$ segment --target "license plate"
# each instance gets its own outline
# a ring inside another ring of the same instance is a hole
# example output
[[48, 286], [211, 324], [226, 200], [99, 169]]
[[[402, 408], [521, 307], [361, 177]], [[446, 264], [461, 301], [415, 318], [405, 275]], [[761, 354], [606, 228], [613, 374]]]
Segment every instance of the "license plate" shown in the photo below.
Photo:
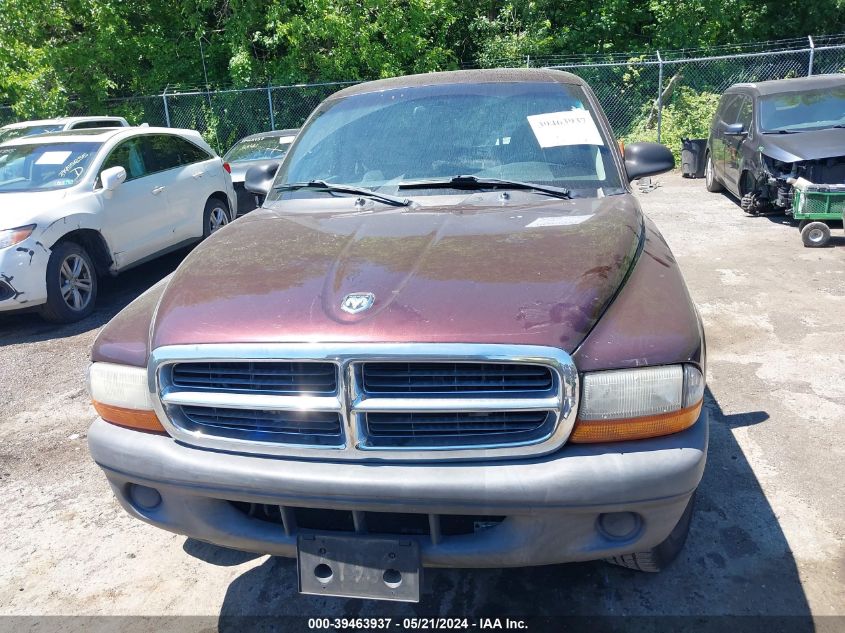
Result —
[[418, 543], [411, 539], [371, 537], [366, 535], [342, 536], [319, 534], [307, 534], [298, 536], [298, 548], [297, 559], [300, 592], [305, 594], [415, 602], [419, 602], [421, 569]]

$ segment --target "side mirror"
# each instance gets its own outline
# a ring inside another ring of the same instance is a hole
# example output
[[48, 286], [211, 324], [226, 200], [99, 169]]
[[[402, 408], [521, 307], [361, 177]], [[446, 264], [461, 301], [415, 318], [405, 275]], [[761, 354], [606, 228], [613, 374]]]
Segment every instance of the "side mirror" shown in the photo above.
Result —
[[245, 175], [244, 187], [248, 191], [265, 197], [271, 190], [274, 179], [279, 167], [279, 161], [267, 164], [255, 166], [248, 169]]
[[743, 124], [739, 123], [725, 125], [723, 133], [727, 136], [738, 136], [742, 135], [746, 133]]
[[127, 172], [121, 165], [103, 170], [100, 175], [102, 185], [104, 190], [110, 192], [118, 188], [127, 179]]
[[666, 172], [674, 168], [675, 164], [673, 153], [664, 145], [651, 142], [638, 142], [625, 146], [624, 154], [625, 166], [629, 181]]

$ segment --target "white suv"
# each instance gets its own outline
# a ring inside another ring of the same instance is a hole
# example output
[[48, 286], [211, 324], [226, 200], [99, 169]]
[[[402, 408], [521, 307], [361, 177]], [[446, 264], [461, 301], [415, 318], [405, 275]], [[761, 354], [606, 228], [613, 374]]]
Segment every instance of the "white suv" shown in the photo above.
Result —
[[205, 143], [197, 131], [166, 128], [91, 129], [22, 138], [0, 145], [0, 312], [38, 306], [43, 317], [56, 323], [79, 320], [92, 312], [96, 298], [98, 275], [119, 273], [135, 265], [202, 239], [234, 218], [235, 198], [228, 165]]
[[77, 129], [128, 127], [129, 123], [122, 117], [106, 116], [75, 116], [50, 119], [27, 121], [15, 123], [0, 127], [0, 143], [18, 138], [37, 134], [52, 133]]

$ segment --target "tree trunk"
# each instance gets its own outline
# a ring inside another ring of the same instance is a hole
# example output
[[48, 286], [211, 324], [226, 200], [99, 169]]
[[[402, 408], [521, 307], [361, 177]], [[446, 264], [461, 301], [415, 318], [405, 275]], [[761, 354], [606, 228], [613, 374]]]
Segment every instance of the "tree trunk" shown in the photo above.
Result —
[[665, 107], [665, 105], [671, 96], [677, 84], [683, 79], [683, 75], [679, 72], [674, 75], [669, 81], [662, 93], [660, 100], [655, 100], [646, 122], [646, 128], [651, 129], [655, 126], [658, 113], [658, 103]]

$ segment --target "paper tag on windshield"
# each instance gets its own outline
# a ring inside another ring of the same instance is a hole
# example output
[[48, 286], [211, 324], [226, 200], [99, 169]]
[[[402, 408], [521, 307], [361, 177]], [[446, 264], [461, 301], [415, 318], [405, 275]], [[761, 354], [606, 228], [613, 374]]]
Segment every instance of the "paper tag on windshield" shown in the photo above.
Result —
[[527, 116], [528, 121], [541, 148], [575, 145], [596, 145], [600, 146], [604, 144], [591, 114], [586, 109], [574, 109], [574, 110]]
[[72, 151], [46, 151], [34, 162], [38, 165], [63, 165], [71, 155]]
[[280, 137], [279, 138], [279, 144], [292, 144], [296, 137], [294, 136], [282, 136]]

